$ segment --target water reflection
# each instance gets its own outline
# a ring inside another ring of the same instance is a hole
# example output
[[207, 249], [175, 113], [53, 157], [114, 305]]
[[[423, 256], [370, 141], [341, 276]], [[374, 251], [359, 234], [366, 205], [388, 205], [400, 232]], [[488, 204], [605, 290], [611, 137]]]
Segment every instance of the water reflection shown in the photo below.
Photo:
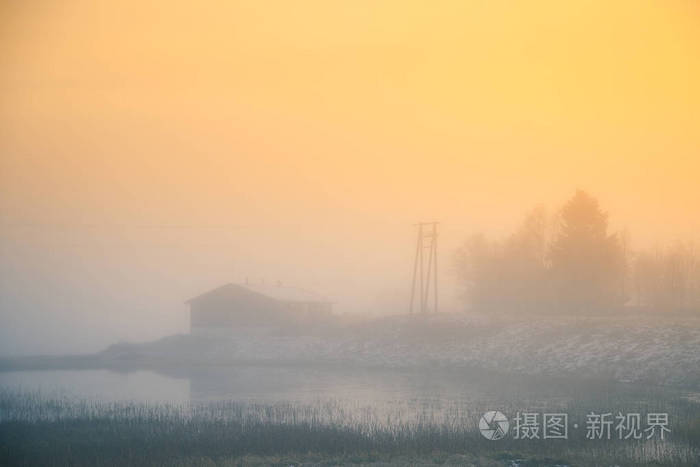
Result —
[[654, 401], [676, 399], [684, 395], [683, 391], [601, 381], [581, 381], [574, 378], [552, 378], [500, 375], [477, 370], [340, 368], [330, 366], [253, 366], [174, 368], [166, 370], [117, 372], [108, 370], [44, 371], [22, 371], [0, 372], [0, 387], [25, 390], [37, 390], [50, 394], [58, 393], [83, 398], [110, 401], [124, 400], [150, 402], [194, 403], [227, 400], [273, 403], [277, 402], [310, 403], [327, 400], [348, 401], [364, 406], [386, 406], [398, 402], [410, 405], [441, 405], [448, 403], [501, 407], [514, 404], [530, 407], [542, 406], [561, 406], [571, 401]]
[[39, 371], [16, 371], [0, 372], [0, 388], [23, 391], [38, 391], [49, 396], [68, 396], [82, 399], [111, 402], [119, 401], [166, 402], [182, 403], [189, 400], [190, 384], [188, 378], [175, 378], [149, 371], [118, 372], [107, 370], [43, 370]]

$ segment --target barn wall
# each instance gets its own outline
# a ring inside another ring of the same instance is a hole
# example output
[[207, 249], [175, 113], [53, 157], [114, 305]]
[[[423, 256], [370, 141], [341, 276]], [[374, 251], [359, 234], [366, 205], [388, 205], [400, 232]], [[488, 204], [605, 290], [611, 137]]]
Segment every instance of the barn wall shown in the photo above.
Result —
[[283, 324], [289, 317], [280, 304], [273, 300], [253, 294], [241, 294], [234, 297], [215, 297], [190, 303], [190, 328], [225, 328], [257, 326], [267, 326]]

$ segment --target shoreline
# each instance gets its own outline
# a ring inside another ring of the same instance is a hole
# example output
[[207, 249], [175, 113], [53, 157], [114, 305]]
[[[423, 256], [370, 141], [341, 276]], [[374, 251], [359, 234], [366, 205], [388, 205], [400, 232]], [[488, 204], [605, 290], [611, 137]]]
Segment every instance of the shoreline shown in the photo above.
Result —
[[474, 320], [458, 313], [420, 317], [396, 316], [359, 324], [303, 329], [270, 328], [267, 334], [252, 334], [243, 329], [227, 337], [211, 337], [189, 334], [169, 336], [152, 342], [115, 344], [100, 352], [74, 355], [0, 357], [0, 371], [81, 370], [107, 369], [117, 371], [150, 370], [164, 372], [195, 368], [251, 366], [401, 369], [440, 369], [448, 371], [485, 371], [514, 376], [554, 377], [601, 380], [700, 390], [700, 327], [695, 323], [651, 323], [630, 319], [547, 320], [508, 322], [497, 320]]

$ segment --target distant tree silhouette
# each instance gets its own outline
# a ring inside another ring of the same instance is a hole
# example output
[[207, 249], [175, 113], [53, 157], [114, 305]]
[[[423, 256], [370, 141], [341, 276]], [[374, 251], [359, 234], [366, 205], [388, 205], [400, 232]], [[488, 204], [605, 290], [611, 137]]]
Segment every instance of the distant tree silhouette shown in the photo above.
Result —
[[523, 309], [541, 308], [549, 295], [546, 286], [546, 266], [547, 240], [546, 236], [548, 224], [546, 213], [542, 207], [538, 207], [529, 213], [515, 232], [502, 242], [490, 242], [481, 233], [470, 237], [457, 252], [456, 261], [458, 273], [463, 281], [466, 294], [472, 306], [478, 309], [496, 309], [513, 311]]
[[546, 259], [549, 224], [545, 209], [541, 206], [531, 210], [518, 228], [505, 242], [503, 246], [501, 259], [502, 279], [501, 293], [503, 294], [504, 304], [513, 309], [528, 309], [541, 308], [548, 304], [550, 295], [547, 289], [547, 280]]
[[585, 312], [621, 304], [625, 301], [622, 295], [624, 276], [624, 253], [617, 236], [608, 234], [608, 216], [600, 208], [597, 200], [580, 189], [562, 208], [559, 217], [558, 231], [551, 245], [549, 255], [551, 264], [550, 273], [558, 308], [565, 308], [578, 312]]
[[636, 258], [633, 271], [635, 300], [635, 305], [653, 307], [661, 311], [688, 309], [700, 309], [700, 259], [694, 245], [689, 242], [677, 242], [665, 248], [658, 247], [639, 253]]
[[529, 212], [514, 233], [500, 241], [490, 241], [481, 234], [470, 237], [456, 253], [456, 271], [464, 287], [465, 296], [475, 310], [495, 310], [511, 313], [532, 310], [537, 311], [572, 312], [580, 314], [621, 306], [630, 298], [633, 305], [651, 307], [659, 311], [670, 310], [700, 310], [700, 255], [692, 242], [678, 242], [664, 248], [635, 252], [630, 250], [629, 234], [624, 230], [619, 234], [608, 233], [608, 218], [595, 198], [579, 190], [565, 204], [551, 220], [541, 206]]
[[466, 299], [474, 309], [488, 309], [498, 305], [498, 296], [500, 280], [497, 262], [497, 254], [495, 245], [487, 240], [482, 234], [475, 234], [468, 238], [457, 251], [455, 264], [457, 272], [462, 282]]

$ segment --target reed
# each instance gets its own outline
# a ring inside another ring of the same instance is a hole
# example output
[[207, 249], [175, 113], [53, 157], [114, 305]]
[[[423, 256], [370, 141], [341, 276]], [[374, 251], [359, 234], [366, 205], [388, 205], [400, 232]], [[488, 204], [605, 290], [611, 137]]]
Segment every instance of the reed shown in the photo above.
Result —
[[[65, 396], [0, 390], [0, 465], [236, 465], [285, 463], [322, 465], [383, 463], [440, 465], [461, 464], [488, 465], [557, 465], [697, 465], [700, 455], [700, 405], [680, 399], [663, 407], [672, 421], [672, 433], [666, 440], [622, 441], [587, 440], [584, 436], [573, 436], [567, 440], [525, 441], [508, 438], [494, 442], [482, 438], [477, 429], [478, 411], [466, 405], [424, 407], [419, 410], [396, 410], [389, 413], [336, 401], [327, 401], [304, 405], [289, 403], [264, 404], [229, 401], [203, 404], [148, 404], [132, 402], [107, 402], [75, 399]], [[569, 404], [564, 407], [570, 418], [583, 417], [594, 407], [584, 404]], [[644, 412], [659, 409], [648, 404], [628, 404], [614, 408]], [[505, 407], [506, 411], [524, 410], [528, 407]], [[608, 400], [599, 404], [622, 403]]]

